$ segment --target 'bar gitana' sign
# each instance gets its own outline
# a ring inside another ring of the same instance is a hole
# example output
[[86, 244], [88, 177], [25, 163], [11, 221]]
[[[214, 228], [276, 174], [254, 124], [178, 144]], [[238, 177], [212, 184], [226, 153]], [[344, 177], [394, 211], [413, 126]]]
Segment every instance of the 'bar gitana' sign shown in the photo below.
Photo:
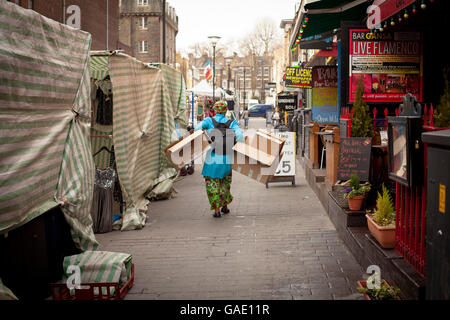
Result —
[[310, 68], [302, 68], [290, 67], [286, 69], [285, 78], [285, 87], [298, 88], [312, 88], [312, 69]]
[[373, 33], [367, 29], [349, 29], [350, 34], [349, 51], [350, 56], [349, 93], [349, 103], [354, 102], [358, 83], [362, 81], [364, 85], [363, 99], [367, 102], [401, 102], [402, 97], [407, 93], [412, 93], [420, 103], [422, 100], [423, 74], [422, 61], [422, 33], [414, 31], [402, 31]]

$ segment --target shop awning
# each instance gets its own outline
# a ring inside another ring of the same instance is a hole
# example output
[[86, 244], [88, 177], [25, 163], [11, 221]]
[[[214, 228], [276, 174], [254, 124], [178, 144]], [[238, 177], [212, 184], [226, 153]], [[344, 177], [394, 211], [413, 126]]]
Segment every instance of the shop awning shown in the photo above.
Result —
[[334, 46], [332, 50], [320, 50], [317, 54], [316, 52], [315, 56], [320, 57], [336, 57], [338, 56], [338, 52], [337, 47]]
[[369, 0], [322, 0], [311, 3], [305, 4], [306, 15], [308, 22], [306, 26], [303, 30], [302, 39], [307, 40], [311, 37], [340, 28], [341, 21], [350, 21], [361, 20], [366, 14], [366, 10], [368, 6]]
[[[374, 6], [378, 6], [380, 11], [379, 10], [380, 16], [380, 22], [381, 22], [400, 12], [402, 10], [406, 8], [410, 5], [417, 1], [415, 0], [405, 0], [401, 1], [395, 0], [374, 0], [373, 3]], [[368, 13], [369, 18], [372, 14], [374, 14], [375, 11]]]

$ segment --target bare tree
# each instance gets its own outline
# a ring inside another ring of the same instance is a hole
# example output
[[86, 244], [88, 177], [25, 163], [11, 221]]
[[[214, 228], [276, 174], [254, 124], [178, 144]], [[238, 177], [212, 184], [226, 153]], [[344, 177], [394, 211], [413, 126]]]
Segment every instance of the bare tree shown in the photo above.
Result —
[[263, 52], [264, 56], [268, 56], [275, 47], [278, 36], [278, 30], [275, 25], [275, 24], [271, 18], [261, 18], [257, 23], [254, 30], [255, 40], [259, 42], [261, 47], [263, 48]]

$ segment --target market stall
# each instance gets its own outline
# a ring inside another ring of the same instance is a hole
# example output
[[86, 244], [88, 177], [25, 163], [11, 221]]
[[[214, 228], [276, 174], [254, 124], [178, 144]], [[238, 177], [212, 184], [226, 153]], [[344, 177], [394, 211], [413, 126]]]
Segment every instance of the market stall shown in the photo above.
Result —
[[[174, 136], [176, 125], [186, 127], [187, 123], [184, 81], [180, 73], [167, 65], [153, 65], [145, 64], [123, 53], [106, 51], [91, 52], [91, 80], [97, 95], [93, 97], [94, 113], [92, 132], [92, 151], [95, 156], [99, 152], [104, 152], [103, 156], [96, 159], [97, 168], [111, 167], [116, 170], [123, 200], [120, 196], [114, 199], [122, 203], [122, 217], [114, 225], [122, 231], [142, 228], [145, 224], [149, 198], [169, 198], [173, 190], [173, 183], [178, 173], [167, 161], [163, 152], [165, 147], [178, 136]], [[106, 95], [110, 105], [97, 97], [103, 97], [110, 89], [110, 96]], [[98, 115], [111, 112], [110, 116], [103, 117]], [[110, 160], [112, 154], [116, 162]]]
[[[37, 284], [34, 292], [37, 296], [40, 291], [38, 276], [49, 275], [53, 257], [57, 257], [65, 248], [58, 247], [60, 236], [64, 232], [55, 221], [61, 221], [68, 225], [68, 235], [79, 250], [94, 250], [99, 246], [92, 230], [91, 209], [94, 175], [94, 166], [90, 149], [90, 123], [91, 111], [89, 99], [89, 50], [91, 42], [90, 34], [66, 26], [44, 17], [31, 10], [25, 10], [9, 2], [1, 1], [2, 23], [0, 30], [0, 61], [2, 80], [0, 84], [0, 244], [2, 250], [2, 261], [0, 272], [4, 285], [32, 282]], [[56, 210], [49, 221], [41, 218], [52, 209]], [[15, 294], [33, 294], [29, 289], [17, 292], [11, 287]], [[55, 241], [45, 241], [54, 237]], [[49, 260], [41, 258], [47, 256]]]

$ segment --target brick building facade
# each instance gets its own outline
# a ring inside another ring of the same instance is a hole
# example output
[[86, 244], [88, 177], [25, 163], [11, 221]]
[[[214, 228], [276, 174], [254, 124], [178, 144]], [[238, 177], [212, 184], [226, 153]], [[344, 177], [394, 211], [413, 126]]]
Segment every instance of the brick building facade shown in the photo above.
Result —
[[[143, 62], [163, 62], [163, 31], [162, 0], [120, 0], [120, 20], [119, 35], [120, 41], [131, 48], [132, 55]], [[170, 7], [166, 2], [166, 39], [165, 43], [166, 51], [166, 63], [175, 67], [176, 61], [176, 36], [178, 32], [178, 18], [173, 7]]]
[[20, 0], [9, 0], [27, 9], [31, 9], [51, 19], [74, 27], [89, 32], [92, 36], [91, 50], [108, 50], [123, 49], [127, 51], [125, 46], [119, 42], [119, 0]]

